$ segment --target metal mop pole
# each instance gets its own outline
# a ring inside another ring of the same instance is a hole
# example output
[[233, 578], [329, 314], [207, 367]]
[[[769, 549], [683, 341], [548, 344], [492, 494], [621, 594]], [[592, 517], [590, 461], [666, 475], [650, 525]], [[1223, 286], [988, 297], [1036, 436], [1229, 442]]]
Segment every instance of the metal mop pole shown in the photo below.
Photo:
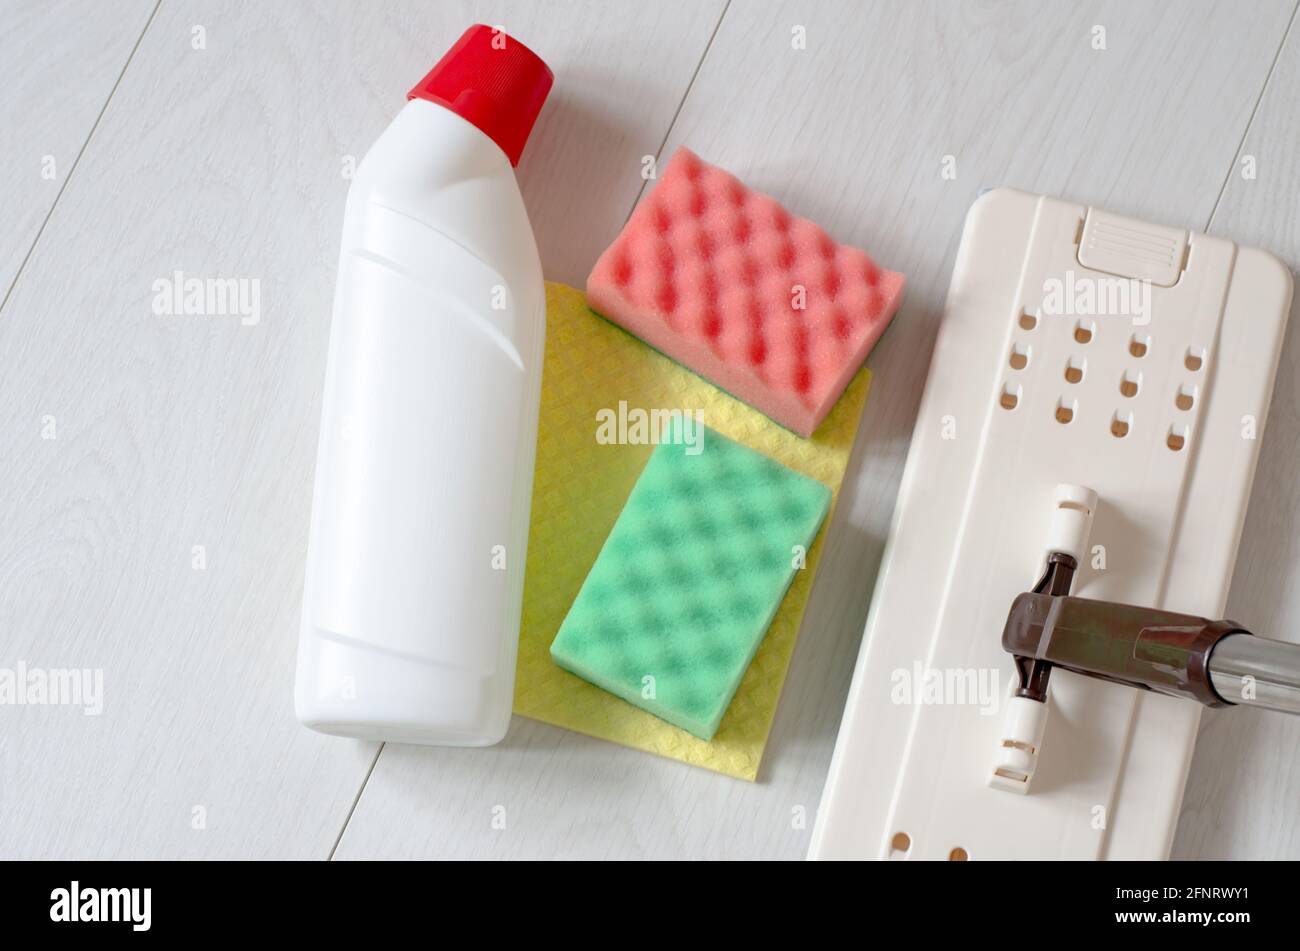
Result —
[[1228, 703], [1247, 705], [1300, 715], [1300, 645], [1242, 633], [1235, 633], [1225, 637], [1215, 645], [1207, 664], [1212, 685], [1216, 693]]

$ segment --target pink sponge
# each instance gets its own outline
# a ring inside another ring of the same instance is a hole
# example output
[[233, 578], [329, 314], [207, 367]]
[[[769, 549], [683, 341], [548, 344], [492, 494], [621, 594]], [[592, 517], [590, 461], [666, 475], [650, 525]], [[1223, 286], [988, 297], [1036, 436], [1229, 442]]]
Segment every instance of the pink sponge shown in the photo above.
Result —
[[733, 176], [680, 147], [649, 196], [641, 202], [616, 240], [601, 256], [587, 281], [588, 302], [594, 310], [800, 435], [809, 436], [824, 419], [895, 313], [905, 284], [902, 274], [880, 269], [864, 251], [836, 243], [815, 223], [792, 215], [771, 198], [747, 188]]

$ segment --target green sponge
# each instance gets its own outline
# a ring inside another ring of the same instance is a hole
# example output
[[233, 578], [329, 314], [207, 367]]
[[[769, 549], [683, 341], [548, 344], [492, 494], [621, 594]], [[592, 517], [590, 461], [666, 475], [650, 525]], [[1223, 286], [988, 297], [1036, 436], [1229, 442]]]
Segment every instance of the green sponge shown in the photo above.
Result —
[[550, 648], [557, 665], [706, 741], [711, 739], [827, 512], [832, 493], [826, 486], [690, 420], [675, 419], [667, 438], [653, 452]]

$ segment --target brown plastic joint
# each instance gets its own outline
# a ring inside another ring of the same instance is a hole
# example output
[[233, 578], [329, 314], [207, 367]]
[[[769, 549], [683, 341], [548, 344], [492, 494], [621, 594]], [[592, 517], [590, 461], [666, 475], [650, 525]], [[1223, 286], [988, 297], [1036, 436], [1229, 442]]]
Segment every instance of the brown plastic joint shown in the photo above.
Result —
[[1043, 664], [1067, 669], [1076, 673], [1175, 696], [1190, 697], [1207, 706], [1225, 705], [1210, 683], [1208, 659], [1216, 643], [1229, 634], [1245, 631], [1239, 624], [1137, 606], [1037, 592], [1022, 593], [1014, 600], [1002, 637], [1003, 647], [1017, 658], [1017, 667], [1023, 670], [1025, 664]]

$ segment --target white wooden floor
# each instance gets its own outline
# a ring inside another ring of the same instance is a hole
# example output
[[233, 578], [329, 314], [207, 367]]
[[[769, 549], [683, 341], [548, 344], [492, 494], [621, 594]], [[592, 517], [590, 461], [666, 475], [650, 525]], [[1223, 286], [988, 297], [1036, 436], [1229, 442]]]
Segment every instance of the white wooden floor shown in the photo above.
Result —
[[[817, 808], [964, 215], [981, 187], [1006, 184], [1254, 243], [1300, 263], [1300, 39], [1295, 0], [1199, 2], [678, 2], [200, 2], [193, 0], [0, 0], [0, 666], [103, 668], [104, 714], [56, 706], [0, 706], [0, 857], [801, 857], [810, 836], [791, 816]], [[504, 746], [486, 752], [380, 747], [318, 736], [296, 725], [291, 692], [319, 404], [348, 155], [359, 157], [446, 46], [472, 21], [502, 24], [546, 58], [558, 80], [519, 171], [549, 278], [579, 285], [642, 191], [641, 157], [687, 145], [910, 277], [905, 306], [871, 360], [876, 382], [759, 784], [748, 784], [517, 718]], [[1174, 850], [1175, 857], [1300, 858], [1300, 720], [1242, 710], [1206, 715]], [[1285, 351], [1228, 613], [1262, 632], [1300, 641], [1300, 342], [1292, 333]], [[261, 320], [158, 318], [151, 312], [152, 282], [174, 273], [261, 280]], [[945, 156], [955, 157], [956, 179], [941, 176]]]

